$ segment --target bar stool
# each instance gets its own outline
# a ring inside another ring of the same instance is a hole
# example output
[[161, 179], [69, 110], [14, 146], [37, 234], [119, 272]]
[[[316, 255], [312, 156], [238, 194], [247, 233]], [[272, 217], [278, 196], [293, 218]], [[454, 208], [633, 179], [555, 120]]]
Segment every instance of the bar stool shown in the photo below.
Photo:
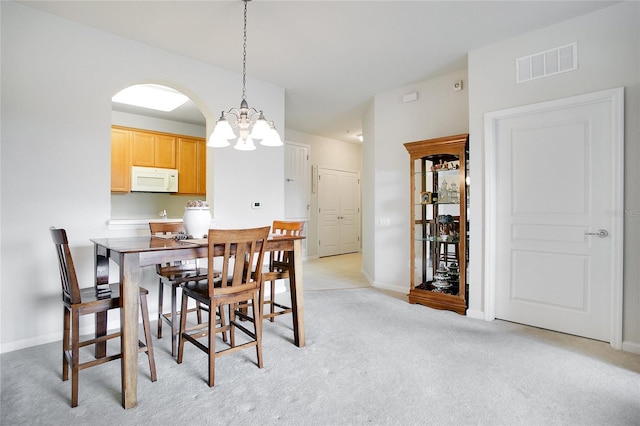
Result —
[[[120, 283], [114, 283], [99, 287], [79, 288], [78, 282], [71, 253], [68, 244], [66, 230], [51, 227], [50, 232], [57, 251], [62, 289], [62, 299], [64, 307], [63, 332], [63, 355], [62, 378], [64, 382], [68, 380], [69, 367], [71, 371], [71, 406], [75, 408], [78, 404], [78, 378], [80, 370], [98, 365], [121, 358], [121, 353], [103, 357], [80, 363], [80, 348], [91, 345], [105, 344], [108, 340], [120, 337], [121, 331], [105, 335], [97, 336], [92, 339], [81, 341], [79, 333], [80, 329], [79, 319], [81, 315], [96, 314], [96, 321], [106, 321], [107, 311], [114, 309], [119, 309], [121, 305], [120, 296]], [[139, 352], [147, 353], [148, 357], [152, 383], [157, 380], [156, 370], [151, 336], [147, 300], [148, 289], [140, 288], [139, 296], [145, 340], [139, 342]], [[96, 265], [99, 269], [102, 265]]]
[[[279, 303], [275, 301], [275, 284], [277, 279], [290, 279], [289, 269], [291, 265], [288, 252], [276, 251], [270, 253], [270, 259], [268, 267], [262, 273], [262, 279], [263, 283], [260, 294], [261, 306], [265, 307], [269, 306], [269, 313], [263, 307], [263, 318], [269, 319], [273, 323], [276, 316], [292, 313], [292, 306], [295, 302], [292, 298], [288, 306]], [[275, 220], [272, 225], [272, 234], [288, 235], [299, 236], [303, 234], [305, 221], [279, 221]], [[268, 299], [265, 298], [265, 289], [264, 287], [266, 282], [270, 282], [270, 295]]]
[[[181, 312], [177, 310], [177, 288], [182, 284], [190, 280], [196, 281], [206, 279], [207, 275], [207, 268], [199, 268], [195, 260], [185, 261], [156, 265], [156, 272], [159, 278], [158, 297], [158, 310], [157, 333], [158, 339], [162, 338], [162, 333], [163, 323], [165, 322], [171, 327], [171, 346], [172, 356], [177, 356], [178, 335], [179, 323], [177, 319]], [[169, 237], [174, 236], [184, 231], [183, 222], [149, 222], [150, 231], [152, 236], [158, 236]], [[169, 286], [171, 290], [171, 304], [169, 313], [164, 313], [163, 302], [165, 285]], [[187, 310], [187, 313], [196, 311], [197, 315], [198, 324], [202, 323], [201, 311], [204, 310], [198, 302], [196, 307]]]

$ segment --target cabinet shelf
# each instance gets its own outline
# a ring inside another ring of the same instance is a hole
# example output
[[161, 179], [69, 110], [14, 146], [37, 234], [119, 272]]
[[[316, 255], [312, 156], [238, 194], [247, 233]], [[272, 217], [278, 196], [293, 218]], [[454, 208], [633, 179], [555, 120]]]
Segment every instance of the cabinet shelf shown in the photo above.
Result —
[[465, 314], [467, 305], [467, 286], [468, 231], [467, 214], [468, 187], [466, 178], [468, 173], [468, 133], [454, 136], [408, 143], [404, 144], [410, 156], [411, 194], [411, 280], [408, 298], [410, 303], [416, 303], [439, 309], [452, 310], [460, 314]]
[[425, 237], [415, 236], [414, 241], [434, 242], [452, 244], [459, 244], [461, 240], [457, 239], [443, 239], [439, 237], [435, 236], [431, 236]]
[[421, 203], [416, 203], [413, 205], [418, 206], [425, 206], [436, 205], [436, 204], [441, 206], [448, 205], [458, 205], [461, 203], [459, 202], [449, 202], [443, 203], [436, 202], [427, 204]]

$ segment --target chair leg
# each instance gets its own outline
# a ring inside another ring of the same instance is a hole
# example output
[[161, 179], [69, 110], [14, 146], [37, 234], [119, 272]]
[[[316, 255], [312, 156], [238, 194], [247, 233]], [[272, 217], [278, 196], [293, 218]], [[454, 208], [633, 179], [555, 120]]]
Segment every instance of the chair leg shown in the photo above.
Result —
[[208, 347], [209, 369], [209, 379], [208, 381], [209, 387], [213, 387], [215, 382], [215, 335], [216, 335], [215, 331], [216, 325], [215, 307], [211, 302], [209, 307], [208, 330]]
[[[177, 363], [181, 364], [183, 359], [184, 341], [183, 333], [185, 332], [186, 326], [186, 315], [180, 315], [180, 326], [178, 335], [178, 339], [179, 343], [178, 348]], [[188, 297], [183, 291], [182, 296], [182, 303], [181, 312], [186, 312], [188, 301]]]
[[70, 337], [70, 318], [71, 312], [65, 307], [63, 307], [64, 312], [63, 315], [63, 322], [62, 357], [62, 380], [67, 382], [68, 378], [69, 363], [66, 354], [70, 347], [69, 339]]
[[157, 335], [158, 339], [162, 338], [163, 318], [163, 295], [164, 285], [161, 278], [159, 280], [159, 285], [158, 308], [158, 312], [157, 331]]
[[[227, 305], [229, 306], [229, 323], [230, 345], [231, 347], [235, 347], [235, 323], [236, 319], [235, 314], [237, 303]], [[224, 304], [220, 306], [224, 309]]]
[[[277, 281], [273, 280], [270, 283], [270, 288], [271, 292], [270, 297], [270, 311], [273, 315], [275, 312], [275, 286], [276, 282]], [[275, 316], [272, 315], [270, 319], [271, 323], [275, 321]]]
[[259, 288], [259, 302], [260, 306], [264, 309], [265, 299], [265, 290], [264, 285], [265, 287], [265, 282], [263, 279]]
[[71, 407], [78, 407], [78, 386], [79, 364], [79, 313], [76, 311], [71, 313], [71, 321], [72, 325], [71, 332], [71, 373]]
[[[171, 292], [171, 350], [172, 356], [175, 357], [177, 350], [177, 336], [179, 331], [178, 329], [179, 327], [177, 319], [177, 285], [172, 283]], [[186, 316], [186, 311], [182, 310], [180, 315], [181, 319], [183, 315]]]
[[253, 300], [253, 316], [254, 328], [256, 339], [256, 346], [258, 365], [259, 368], [263, 368], [262, 345], [262, 323], [263, 319], [262, 312], [262, 307], [259, 303], [259, 299], [258, 294], [254, 293]]
[[[102, 337], [107, 335], [107, 323], [108, 325], [107, 316], [107, 312], [106, 311], [102, 312], [95, 313], [95, 337]], [[95, 343], [95, 358], [104, 358], [106, 355], [106, 342]]]
[[[226, 317], [224, 307], [224, 305], [219, 305], [217, 309], [218, 310], [218, 314], [220, 318], [220, 322], [221, 326], [222, 327], [226, 326]], [[223, 341], [224, 342], [226, 343], [228, 341], [226, 332], [222, 331], [221, 333]]]
[[202, 308], [200, 302], [196, 302], [196, 308], [197, 322], [198, 324], [202, 324]]
[[145, 342], [146, 349], [145, 351], [148, 357], [151, 377], [151, 381], [155, 382], [157, 379], [155, 361], [154, 357], [152, 340], [151, 336], [149, 316], [146, 294], [142, 294], [141, 293], [139, 297], [143, 324], [143, 329], [145, 337]]

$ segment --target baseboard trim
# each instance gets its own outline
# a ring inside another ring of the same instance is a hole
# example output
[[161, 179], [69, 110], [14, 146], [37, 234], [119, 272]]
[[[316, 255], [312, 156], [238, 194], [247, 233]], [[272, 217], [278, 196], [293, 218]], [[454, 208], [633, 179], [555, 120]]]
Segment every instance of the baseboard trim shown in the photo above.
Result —
[[370, 275], [362, 268], [360, 271], [362, 274], [366, 279], [369, 283], [370, 285], [374, 286], [374, 281]]
[[622, 341], [622, 351], [627, 352], [638, 354], [640, 354], [640, 344], [626, 341]]
[[466, 314], [467, 317], [475, 319], [485, 320], [485, 316], [483, 311], [474, 310], [470, 309], [467, 309]]
[[[59, 341], [60, 343], [62, 340], [62, 331], [58, 332], [52, 333], [46, 335], [42, 335], [26, 339], [18, 340], [10, 342], [6, 342], [0, 345], [0, 354], [11, 352], [32, 347]], [[88, 336], [95, 333], [95, 326], [92, 325], [80, 328], [80, 336]], [[108, 321], [107, 328], [110, 331], [115, 331], [119, 329], [119, 320]]]
[[370, 280], [369, 280], [373, 287], [377, 288], [396, 292], [401, 293], [408, 294], [409, 290], [405, 287], [386, 283], [378, 282], [374, 281], [372, 284]]

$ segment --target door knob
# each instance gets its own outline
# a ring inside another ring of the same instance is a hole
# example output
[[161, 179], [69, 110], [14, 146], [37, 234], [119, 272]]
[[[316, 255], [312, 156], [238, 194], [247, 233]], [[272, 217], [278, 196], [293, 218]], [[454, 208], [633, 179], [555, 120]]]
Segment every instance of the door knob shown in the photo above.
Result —
[[593, 236], [597, 236], [600, 238], [605, 238], [609, 235], [608, 231], [603, 229], [600, 229], [596, 232], [585, 232], [585, 235]]

